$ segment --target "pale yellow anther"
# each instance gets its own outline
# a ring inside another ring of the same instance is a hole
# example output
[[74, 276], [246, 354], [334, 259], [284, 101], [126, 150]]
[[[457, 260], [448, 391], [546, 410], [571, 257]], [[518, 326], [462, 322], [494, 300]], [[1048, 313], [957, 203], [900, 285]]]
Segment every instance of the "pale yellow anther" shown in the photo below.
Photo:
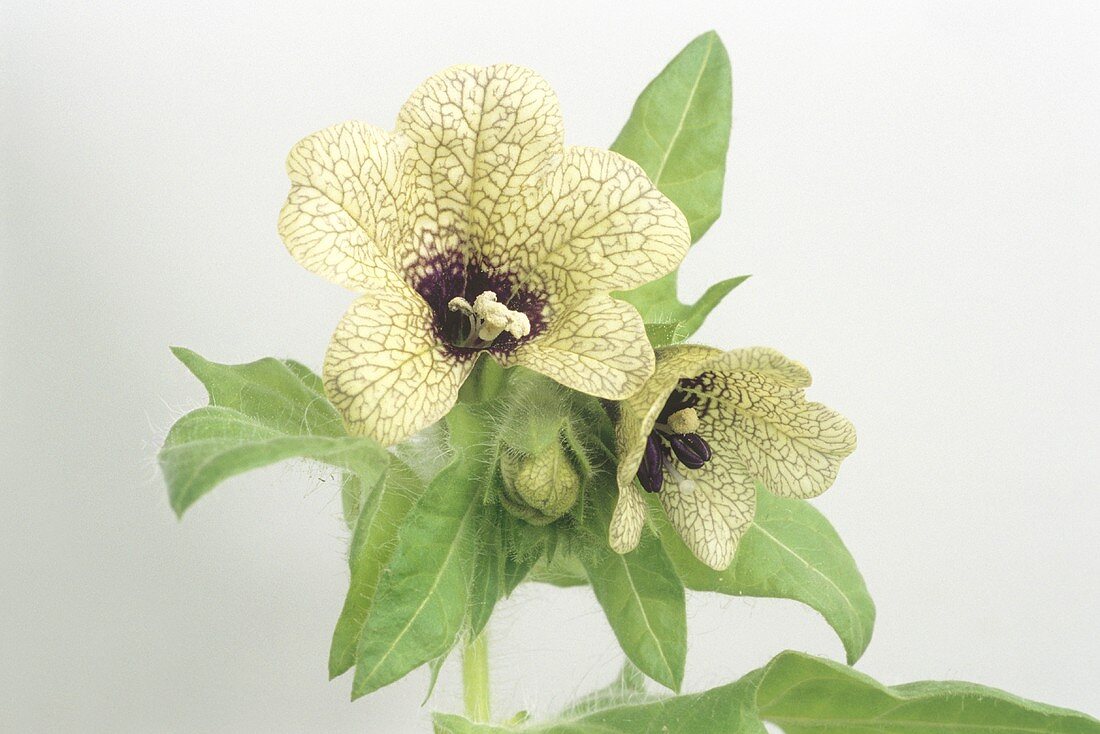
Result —
[[687, 407], [675, 412], [669, 416], [667, 424], [670, 430], [678, 434], [684, 434], [693, 433], [698, 430], [700, 423], [697, 411], [691, 407]]
[[485, 291], [476, 297], [472, 305], [463, 297], [454, 297], [447, 306], [453, 311], [460, 311], [469, 316], [479, 339], [485, 342], [493, 342], [502, 332], [506, 331], [517, 339], [527, 336], [530, 332], [530, 322], [526, 314], [512, 310], [497, 300], [497, 295], [491, 291]]

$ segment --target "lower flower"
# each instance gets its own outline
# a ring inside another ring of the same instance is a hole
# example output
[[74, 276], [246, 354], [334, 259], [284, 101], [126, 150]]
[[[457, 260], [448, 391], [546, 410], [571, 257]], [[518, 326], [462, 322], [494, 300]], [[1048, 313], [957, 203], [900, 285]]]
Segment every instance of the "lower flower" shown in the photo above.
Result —
[[738, 542], [754, 517], [757, 484], [780, 496], [807, 498], [822, 494], [835, 480], [841, 461], [856, 448], [855, 429], [847, 419], [822, 404], [805, 401], [804, 390], [812, 381], [805, 367], [770, 348], [755, 347], [724, 352], [704, 346], [680, 345], [658, 350], [654, 375], [639, 392], [621, 403], [616, 427], [619, 461], [617, 477], [619, 494], [610, 529], [610, 545], [622, 554], [636, 547], [645, 518], [646, 504], [641, 489], [657, 495], [671, 523], [698, 559], [718, 571], [730, 566]]

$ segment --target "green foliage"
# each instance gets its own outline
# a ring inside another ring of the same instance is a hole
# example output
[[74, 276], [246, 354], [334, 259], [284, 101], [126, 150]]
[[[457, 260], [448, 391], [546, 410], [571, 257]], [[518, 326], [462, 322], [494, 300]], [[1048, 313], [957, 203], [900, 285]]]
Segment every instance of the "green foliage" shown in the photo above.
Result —
[[588, 579], [583, 566], [577, 558], [572, 556], [558, 556], [553, 559], [540, 559], [533, 567], [528, 578], [533, 582], [548, 584], [564, 588], [587, 585]]
[[424, 485], [405, 463], [391, 456], [389, 468], [384, 476], [367, 496], [355, 524], [349, 550], [350, 584], [343, 608], [335, 629], [330, 651], [329, 666], [330, 677], [341, 675], [354, 665], [362, 631], [374, 600], [379, 580], [394, 552], [399, 531], [414, 503], [424, 493]]
[[455, 458], [427, 487], [398, 530], [396, 552], [378, 583], [375, 599], [360, 636], [352, 697], [365, 695], [395, 681], [416, 668], [447, 653], [456, 643], [466, 620], [477, 547], [478, 518], [482, 510], [487, 481], [486, 447], [471, 428], [478, 424], [472, 410], [460, 404], [448, 417], [448, 424], [463, 443], [455, 446]]
[[493, 505], [483, 505], [480, 510], [478, 546], [475, 558], [468, 613], [469, 639], [475, 639], [487, 624], [497, 602], [511, 591], [508, 587], [508, 570], [515, 572], [515, 566], [510, 564], [504, 532], [503, 513], [500, 508]]
[[654, 347], [658, 347], [683, 342], [700, 328], [711, 311], [735, 288], [747, 280], [749, 276], [741, 276], [723, 280], [711, 285], [693, 305], [682, 304], [677, 296], [676, 281], [676, 272], [639, 288], [621, 297], [637, 306], [646, 321], [647, 335]]
[[728, 54], [716, 32], [710, 31], [694, 39], [650, 82], [637, 99], [626, 124], [613, 144], [611, 149], [637, 162], [652, 180], [683, 212], [691, 229], [692, 241], [697, 241], [720, 215], [732, 113], [732, 82]]
[[[657, 187], [681, 209], [688, 221], [695, 243], [718, 217], [721, 210], [725, 168], [731, 124], [732, 87], [729, 57], [718, 35], [711, 30], [690, 42], [641, 93], [624, 128], [611, 148], [636, 162], [643, 168]], [[619, 296], [633, 304], [643, 316], [652, 343], [657, 346], [683, 341], [698, 329], [712, 309], [746, 277], [727, 279], [711, 286], [694, 305], [682, 304], [677, 295], [677, 272], [672, 273]]]
[[627, 659], [624, 664], [618, 677], [605, 687], [584, 696], [571, 704], [558, 715], [558, 719], [571, 719], [616, 706], [641, 704], [659, 700], [659, 697], [646, 691], [645, 675]]
[[533, 734], [766, 734], [754, 709], [753, 698], [755, 681], [752, 677], [701, 693], [687, 694], [650, 702], [617, 705], [548, 723], [517, 727], [499, 726], [475, 723], [457, 715], [435, 714], [434, 721], [437, 734], [504, 734], [508, 732], [523, 732]]
[[762, 718], [779, 726], [787, 734], [940, 734], [944, 732], [965, 732], [973, 734], [1100, 734], [1100, 722], [1086, 715], [1025, 700], [992, 688], [962, 682], [922, 682], [888, 688], [844, 665], [803, 654], [787, 652], [777, 657], [766, 669], [757, 691], [756, 701]]
[[804, 500], [780, 498], [758, 488], [756, 513], [753, 523], [741, 541], [732, 565], [726, 571], [716, 571], [699, 562], [661, 515], [657, 520], [663, 545], [687, 588], [739, 596], [786, 598], [806, 604], [824, 616], [843, 642], [849, 663], [857, 661], [870, 642], [875, 619], [875, 607], [853, 558], [825, 517]]
[[268, 358], [247, 364], [227, 365], [210, 362], [190, 350], [174, 347], [173, 352], [206, 387], [211, 404], [186, 414], [171, 428], [158, 459], [167, 484], [172, 507], [180, 516], [193, 502], [224, 480], [249, 470], [293, 458], [312, 459], [351, 471], [371, 485], [386, 466], [385, 450], [369, 439], [347, 436], [339, 414], [326, 398], [319, 379], [299, 363]]
[[503, 734], [508, 731], [541, 734], [764, 734], [763, 722], [771, 722], [787, 734], [939, 734], [959, 732], [979, 734], [1100, 734], [1100, 722], [1086, 715], [1025, 700], [991, 688], [960, 682], [924, 682], [888, 688], [844, 665], [800, 653], [785, 652], [739, 681], [700, 693], [663, 698], [655, 702], [627, 702], [606, 698], [607, 708], [582, 707], [552, 722], [518, 727], [506, 727], [474, 723], [455, 715], [435, 714], [436, 731], [445, 734]]
[[[621, 647], [631, 662], [647, 675], [670, 689], [679, 690], [683, 678], [687, 643], [685, 595], [683, 585], [659, 540], [646, 530], [636, 550], [626, 554], [619, 554], [605, 548], [592, 557], [581, 559], [593, 590]], [[603, 539], [607, 537], [608, 513], [594, 513], [593, 522], [598, 524]], [[614, 486], [614, 481], [606, 481], [601, 489], [605, 491]]]

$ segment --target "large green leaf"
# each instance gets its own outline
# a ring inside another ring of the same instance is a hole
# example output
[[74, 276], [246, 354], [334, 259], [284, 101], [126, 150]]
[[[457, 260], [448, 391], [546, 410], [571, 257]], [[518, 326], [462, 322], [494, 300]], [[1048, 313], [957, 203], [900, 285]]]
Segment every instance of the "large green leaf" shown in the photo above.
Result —
[[636, 101], [628, 120], [611, 149], [638, 163], [658, 188], [682, 210], [689, 224], [693, 242], [698, 240], [720, 214], [732, 113], [732, 83], [728, 54], [716, 32], [710, 31], [694, 39], [648, 84]]
[[477, 520], [488, 477], [487, 448], [472, 431], [480, 419], [472, 418], [464, 405], [454, 407], [447, 420], [456, 439], [454, 460], [435, 477], [407, 516], [398, 533], [397, 548], [378, 584], [377, 592], [360, 638], [352, 698], [362, 696], [397, 680], [419, 666], [446, 654], [456, 643], [465, 622], [473, 575], [478, 531]]
[[[729, 57], [718, 35], [712, 31], [699, 36], [686, 46], [642, 92], [612, 149], [640, 164], [658, 188], [683, 211], [691, 229], [692, 242], [696, 242], [720, 215], [731, 120], [732, 91]], [[694, 305], [682, 304], [677, 297], [677, 272], [628, 292], [616, 294], [636, 306], [649, 326], [648, 331], [655, 346], [681, 341], [696, 331], [709, 313], [744, 277], [725, 280], [710, 287]]]
[[697, 561], [661, 515], [658, 525], [663, 545], [687, 588], [740, 596], [786, 598], [801, 602], [821, 613], [843, 642], [849, 663], [855, 662], [869, 645], [875, 620], [875, 608], [853, 558], [825, 517], [804, 500], [779, 498], [760, 488], [757, 494], [757, 510], [753, 523], [741, 541], [732, 565], [726, 571], [716, 571]]
[[330, 678], [341, 675], [354, 665], [361, 634], [373, 603], [379, 580], [394, 552], [399, 530], [417, 498], [424, 493], [423, 483], [407, 465], [395, 457], [391, 457], [389, 469], [373, 490], [367, 494], [355, 523], [349, 551], [350, 584], [343, 608], [336, 625], [330, 650], [329, 667]]
[[[651, 678], [673, 690], [679, 690], [683, 676], [686, 654], [686, 617], [684, 589], [674, 567], [657, 538], [647, 531], [636, 549], [626, 554], [618, 554], [606, 549], [592, 557], [581, 558], [591, 586], [621, 647], [631, 662]], [[593, 517], [602, 531], [599, 537], [607, 537], [607, 517]]]
[[1028, 701], [995, 689], [968, 683], [950, 682], [924, 682], [888, 688], [844, 665], [795, 652], [787, 652], [738, 681], [705, 692], [665, 698], [649, 703], [615, 703], [608, 708], [516, 728], [473, 723], [456, 715], [435, 714], [436, 730], [449, 734], [503, 734], [507, 732], [545, 734], [764, 734], [763, 720], [776, 725], [788, 734], [1100, 734], [1100, 721], [1081, 713]]
[[765, 734], [765, 729], [755, 715], [753, 703], [754, 678], [748, 678], [709, 691], [666, 698], [654, 702], [619, 705], [566, 718], [550, 723], [513, 727], [474, 723], [458, 715], [435, 714], [433, 718], [437, 732], [441, 734], [505, 734], [509, 732], [523, 732], [533, 734]]
[[777, 657], [766, 669], [757, 693], [757, 704], [762, 718], [779, 726], [787, 734], [1069, 734], [1100, 734], [1100, 721], [1079, 713], [1025, 700], [998, 690], [974, 684], [957, 682], [923, 682], [888, 688], [844, 665], [802, 654], [788, 652]]
[[168, 487], [171, 505], [179, 515], [221, 481], [240, 473], [291, 458], [304, 458], [319, 461], [356, 473], [368, 486], [375, 481], [387, 464], [386, 451], [370, 439], [347, 436], [339, 414], [324, 396], [319, 378], [299, 363], [268, 358], [247, 364], [227, 365], [211, 362], [189, 350], [174, 347], [173, 352], [206, 387], [211, 404], [182, 416], [172, 428], [158, 457]]

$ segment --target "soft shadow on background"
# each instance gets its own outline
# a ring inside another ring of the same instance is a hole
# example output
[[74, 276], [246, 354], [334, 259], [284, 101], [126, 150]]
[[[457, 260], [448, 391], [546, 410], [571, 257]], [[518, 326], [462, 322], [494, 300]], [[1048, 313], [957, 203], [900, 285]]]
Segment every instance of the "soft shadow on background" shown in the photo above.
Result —
[[[734, 69], [734, 123], [724, 215], [691, 254], [683, 271], [689, 296], [719, 277], [752, 273], [698, 336], [727, 347], [767, 343], [810, 365], [816, 379], [810, 394], [854, 420], [861, 446], [819, 502], [858, 560], [880, 610], [875, 639], [858, 667], [888, 684], [927, 678], [966, 678], [1097, 715], [1100, 684], [1097, 427], [1100, 133], [1100, 9], [1093, 3], [741, 3], [520, 4], [296, 3], [8, 3], [0, 23], [2, 157], [0, 161], [0, 468], [0, 730], [100, 732], [426, 732], [423, 673], [351, 705], [348, 680], [325, 681], [327, 645], [346, 587], [338, 488], [329, 472], [280, 467], [235, 479], [202, 500], [181, 524], [172, 516], [153, 459], [159, 441], [174, 418], [205, 400], [201, 389], [166, 349], [179, 343], [225, 363], [278, 354], [318, 366], [331, 330], [352, 296], [295, 265], [274, 230], [288, 185], [281, 164], [292, 143], [316, 129], [352, 117], [389, 127], [401, 102], [421, 79], [453, 63], [511, 61], [538, 69], [561, 96], [569, 143], [608, 146], [644, 84], [693, 36], [714, 26], [729, 47]], [[546, 712], [613, 677], [622, 657], [589, 591], [529, 586], [502, 607], [492, 624], [496, 710]], [[731, 680], [788, 647], [841, 659], [841, 647], [822, 620], [794, 603], [695, 597], [690, 606], [689, 691]], [[432, 703], [456, 709], [457, 672], [449, 667]]]

